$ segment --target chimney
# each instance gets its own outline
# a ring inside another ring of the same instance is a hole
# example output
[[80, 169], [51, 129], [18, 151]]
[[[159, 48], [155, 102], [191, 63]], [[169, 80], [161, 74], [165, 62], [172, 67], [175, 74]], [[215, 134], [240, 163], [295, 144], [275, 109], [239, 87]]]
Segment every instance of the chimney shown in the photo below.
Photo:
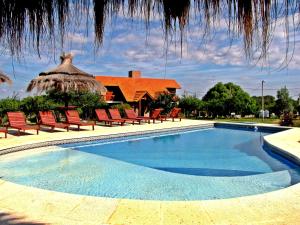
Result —
[[141, 71], [129, 71], [129, 73], [128, 77], [131, 78], [140, 78], [141, 76]]

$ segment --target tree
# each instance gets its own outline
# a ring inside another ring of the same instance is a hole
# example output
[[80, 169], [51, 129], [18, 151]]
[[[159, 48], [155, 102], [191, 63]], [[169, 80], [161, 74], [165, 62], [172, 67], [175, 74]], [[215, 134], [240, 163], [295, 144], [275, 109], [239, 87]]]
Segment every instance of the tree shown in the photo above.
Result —
[[224, 115], [226, 114], [225, 109], [225, 100], [229, 98], [228, 96], [229, 94], [227, 89], [223, 83], [219, 82], [214, 87], [209, 90], [203, 98], [203, 102], [204, 100], [207, 104], [207, 111], [214, 117], [216, 117], [218, 115]]
[[[264, 95], [264, 108], [265, 110], [269, 110], [270, 112], [274, 112], [276, 103], [275, 98], [275, 97], [270, 95], [266, 95], [265, 97]], [[261, 109], [262, 105], [262, 97], [260, 96], [252, 96], [252, 97], [255, 101], [258, 108], [259, 109]]]
[[[20, 100], [15, 97], [11, 97], [13, 98], [9, 98], [1, 99], [0, 102], [0, 117], [2, 118], [6, 117], [6, 113], [8, 112], [19, 111], [20, 109]], [[2, 122], [3, 122], [6, 120], [4, 119]]]
[[212, 117], [221, 116], [225, 116], [229, 115], [234, 112], [234, 113], [243, 115], [256, 113], [257, 109], [256, 102], [251, 98], [249, 94], [244, 91], [241, 87], [230, 82], [225, 84], [219, 82], [207, 92], [203, 99], [206, 103], [208, 112], [210, 113]]
[[300, 93], [299, 96], [297, 100], [296, 102], [295, 100], [295, 105], [294, 105], [296, 112], [297, 110], [296, 114], [298, 111], [298, 116], [300, 112]]
[[289, 96], [289, 92], [287, 88], [285, 86], [277, 91], [276, 109], [276, 114], [279, 115], [280, 115], [292, 112], [293, 110], [293, 103], [291, 97]]
[[56, 109], [59, 105], [52, 100], [47, 97], [48, 96], [43, 95], [41, 96], [36, 96], [32, 97], [30, 96], [25, 98], [21, 100], [20, 105], [20, 110], [24, 112], [27, 117], [28, 115], [31, 120], [32, 121], [37, 122], [37, 119], [39, 111], [43, 111], [52, 110]]
[[182, 110], [186, 117], [189, 117], [192, 113], [194, 111], [200, 111], [204, 109], [205, 103], [201, 100], [198, 98], [194, 96], [184, 96], [180, 99], [179, 104], [179, 106]]
[[172, 108], [176, 106], [179, 99], [175, 94], [173, 94], [166, 92], [162, 92], [157, 98], [157, 99], [151, 102], [150, 101], [149, 107], [150, 111], [157, 108], [162, 108], [163, 110], [163, 114], [166, 114], [170, 112]]

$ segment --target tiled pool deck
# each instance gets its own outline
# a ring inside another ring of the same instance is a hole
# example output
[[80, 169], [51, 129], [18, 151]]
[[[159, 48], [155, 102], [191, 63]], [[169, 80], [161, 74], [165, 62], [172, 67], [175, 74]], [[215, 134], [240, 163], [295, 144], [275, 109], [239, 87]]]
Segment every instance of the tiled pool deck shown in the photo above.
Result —
[[[173, 225], [178, 224], [249, 224], [289, 224], [293, 225], [300, 224], [300, 184], [295, 185], [284, 189], [264, 194], [221, 200], [193, 201], [147, 201], [93, 197], [61, 193], [24, 186], [5, 181], [0, 179], [0, 224], [7, 224], [28, 221], [33, 223], [75, 225], [73, 224], [113, 224], [117, 225], [126, 224], [150, 225], [167, 224]], [[19, 137], [9, 135], [9, 139], [0, 139], [0, 150], [28, 144], [35, 144], [47, 141], [55, 141], [65, 139], [72, 139], [102, 135], [112, 135], [120, 133], [141, 132], [162, 129], [174, 129], [181, 127], [212, 124], [211, 121], [184, 120], [180, 122], [170, 122], [120, 127], [108, 127], [96, 126], [96, 131], [88, 130], [79, 132], [75, 131], [65, 132], [42, 132], [38, 135], [26, 135]], [[296, 128], [264, 137], [266, 141], [275, 147], [282, 149], [292, 158], [300, 161], [300, 129]], [[29, 154], [28, 150], [15, 154]]]

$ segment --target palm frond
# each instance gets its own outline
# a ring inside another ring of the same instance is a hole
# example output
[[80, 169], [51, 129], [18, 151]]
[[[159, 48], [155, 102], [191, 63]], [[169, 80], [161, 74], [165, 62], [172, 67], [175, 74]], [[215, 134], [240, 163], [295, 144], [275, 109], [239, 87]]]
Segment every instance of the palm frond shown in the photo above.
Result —
[[0, 84], [3, 83], [8, 83], [10, 86], [12, 84], [12, 80], [7, 76], [4, 74], [0, 72]]
[[[39, 51], [41, 38], [46, 36], [50, 40], [55, 39], [55, 34], [59, 33], [63, 42], [64, 32], [68, 22], [77, 18], [82, 18], [73, 15], [89, 14], [91, 4], [93, 11], [95, 35], [95, 45], [102, 44], [105, 27], [107, 18], [117, 16], [119, 11], [121, 10], [130, 17], [139, 16], [143, 18], [147, 29], [148, 29], [151, 15], [157, 15], [161, 18], [164, 18], [163, 26], [166, 38], [179, 28], [181, 35], [181, 42], [190, 20], [191, 12], [194, 12], [197, 18], [201, 19], [204, 31], [209, 31], [214, 21], [223, 17], [226, 19], [229, 34], [233, 30], [237, 30], [239, 35], [243, 37], [245, 53], [249, 58], [252, 49], [255, 45], [256, 49], [260, 49], [263, 56], [266, 56], [274, 22], [279, 18], [285, 18], [285, 30], [287, 38], [291, 29], [289, 29], [291, 24], [298, 23], [294, 21], [296, 15], [300, 13], [300, 0], [294, 0], [196, 0], [109, 0], [54, 0], [50, 1], [46, 0], [32, 0], [28, 1], [12, 0], [0, 0], [0, 41], [4, 46], [8, 46], [12, 54], [19, 54], [23, 50], [24, 43], [33, 42]], [[29, 41], [26, 32], [29, 28]], [[296, 24], [294, 29], [298, 28]]]

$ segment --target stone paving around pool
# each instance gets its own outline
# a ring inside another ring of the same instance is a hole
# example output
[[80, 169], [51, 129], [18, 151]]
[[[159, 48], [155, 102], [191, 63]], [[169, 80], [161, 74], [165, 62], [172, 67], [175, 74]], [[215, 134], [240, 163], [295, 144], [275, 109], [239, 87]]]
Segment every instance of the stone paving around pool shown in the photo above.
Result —
[[[222, 200], [194, 201], [148, 201], [94, 197], [69, 194], [44, 190], [12, 183], [0, 179], [0, 224], [23, 224], [58, 224], [71, 225], [80, 224], [112, 224], [116, 225], [127, 224], [135, 224], [139, 225], [146, 224], [152, 225], [161, 224], [171, 225], [180, 224], [250, 224], [288, 224], [295, 225], [300, 224], [300, 184], [276, 191], [263, 194]], [[211, 121], [184, 120], [180, 122], [169, 122], [119, 127], [109, 127], [97, 126], [95, 131], [89, 130], [67, 132], [62, 130], [53, 133], [44, 131], [39, 135], [32, 133], [18, 137], [11, 135], [6, 139], [0, 139], [0, 150], [16, 146], [55, 140], [68, 139], [102, 135], [143, 131], [199, 125], [211, 124]], [[296, 161], [300, 159], [300, 129], [297, 128], [266, 136], [265, 139], [269, 144], [282, 150]], [[34, 149], [15, 153], [11, 155], [30, 154]], [[9, 154], [0, 157], [11, 157]]]

